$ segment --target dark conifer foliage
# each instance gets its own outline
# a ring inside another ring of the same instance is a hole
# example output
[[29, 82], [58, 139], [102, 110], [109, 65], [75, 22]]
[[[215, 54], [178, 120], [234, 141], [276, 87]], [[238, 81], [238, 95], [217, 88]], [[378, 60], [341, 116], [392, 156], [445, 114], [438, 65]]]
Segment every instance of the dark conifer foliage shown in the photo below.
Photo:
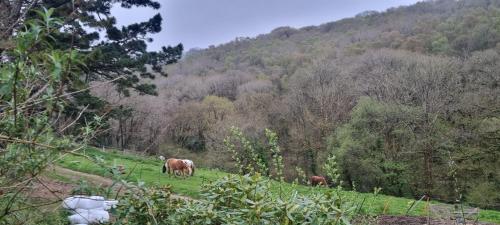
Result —
[[[44, 8], [53, 9], [53, 16], [64, 19], [58, 28], [60, 32], [55, 33], [48, 42], [55, 50], [64, 51], [68, 49], [76, 50], [79, 54], [79, 63], [69, 62], [75, 66], [84, 65], [79, 67], [80, 75], [66, 75], [61, 78], [61, 84], [58, 93], [77, 93], [69, 95], [62, 111], [65, 118], [57, 120], [60, 124], [54, 126], [64, 126], [64, 121], [78, 120], [76, 124], [81, 126], [93, 119], [96, 115], [103, 116], [104, 121], [113, 118], [121, 122], [126, 122], [126, 115], [120, 112], [131, 109], [120, 105], [111, 105], [105, 100], [92, 95], [87, 88], [94, 82], [113, 82], [116, 89], [121, 97], [128, 97], [134, 92], [140, 95], [157, 95], [156, 85], [149, 81], [159, 75], [164, 76], [168, 75], [162, 70], [163, 66], [177, 62], [181, 57], [183, 49], [182, 43], [175, 46], [162, 47], [159, 51], [149, 51], [146, 46], [154, 40], [148, 35], [160, 32], [162, 28], [162, 18], [160, 14], [153, 15], [150, 19], [119, 27], [115, 18], [110, 12], [113, 7], [131, 8], [136, 7], [147, 7], [155, 10], [160, 8], [160, 2], [152, 0], [0, 0], [0, 59], [9, 60], [6, 52], [15, 47], [13, 39], [17, 32], [23, 29], [24, 22], [38, 16], [35, 10]], [[76, 129], [67, 129], [64, 133], [73, 133]], [[59, 118], [60, 114], [56, 112], [53, 116]]]
[[148, 7], [154, 9], [160, 9], [160, 2], [149, 0], [45, 0], [41, 1], [33, 0], [1, 0], [0, 5], [0, 36], [2, 40], [0, 44], [0, 51], [10, 48], [9, 39], [21, 26], [22, 22], [36, 14], [31, 10], [38, 8], [56, 8], [54, 16], [66, 18], [62, 27], [64, 31], [54, 38], [54, 44], [62, 49], [70, 46], [81, 51], [87, 57], [83, 60], [87, 65], [84, 69], [85, 77], [80, 81], [86, 82], [102, 80], [111, 80], [122, 76], [124, 77], [115, 81], [120, 92], [128, 97], [130, 88], [134, 89], [142, 94], [156, 94], [154, 85], [140, 84], [140, 78], [154, 78], [156, 74], [167, 76], [162, 70], [162, 65], [174, 63], [181, 57], [183, 48], [182, 44], [172, 47], [164, 47], [157, 51], [147, 51], [147, 44], [153, 40], [147, 36], [161, 31], [162, 19], [160, 14], [153, 15], [149, 20], [118, 27], [116, 23], [116, 19], [111, 13], [111, 7], [121, 7], [125, 8], [140, 7]]

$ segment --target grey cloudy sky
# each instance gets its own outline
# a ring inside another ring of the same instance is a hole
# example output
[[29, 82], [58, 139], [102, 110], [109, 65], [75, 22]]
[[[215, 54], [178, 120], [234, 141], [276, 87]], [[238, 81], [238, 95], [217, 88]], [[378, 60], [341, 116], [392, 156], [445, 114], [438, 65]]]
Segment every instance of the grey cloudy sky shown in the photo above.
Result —
[[269, 32], [275, 28], [282, 26], [289, 26], [297, 28], [310, 25], [318, 25], [348, 17], [352, 17], [358, 13], [368, 10], [382, 11], [388, 8], [413, 4], [420, 0], [159, 0], [162, 6], [158, 11], [142, 8], [123, 9], [116, 7], [111, 12], [115, 15], [119, 24], [128, 24], [148, 19], [159, 11], [164, 19], [161, 33], [153, 35], [154, 41], [150, 46], [151, 50], [158, 49], [162, 46], [183, 43], [186, 50], [196, 47], [205, 48], [211, 45], [216, 45], [233, 40], [237, 37], [252, 37]]

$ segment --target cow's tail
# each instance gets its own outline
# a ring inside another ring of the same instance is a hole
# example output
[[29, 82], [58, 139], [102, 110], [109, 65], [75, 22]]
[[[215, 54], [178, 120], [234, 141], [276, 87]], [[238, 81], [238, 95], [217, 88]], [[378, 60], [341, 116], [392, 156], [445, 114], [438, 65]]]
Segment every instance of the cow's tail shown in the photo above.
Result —
[[[164, 162], [162, 170], [163, 174], [164, 173], [170, 168], [166, 168], [168, 167], [168, 160], [165, 160], [167, 159], [163, 156], [161, 155], [160, 154], [159, 159]], [[170, 171], [169, 172], [170, 174]]]
[[191, 167], [192, 173], [191, 171], [191, 176], [194, 176], [195, 171], [195, 167], [194, 162]]

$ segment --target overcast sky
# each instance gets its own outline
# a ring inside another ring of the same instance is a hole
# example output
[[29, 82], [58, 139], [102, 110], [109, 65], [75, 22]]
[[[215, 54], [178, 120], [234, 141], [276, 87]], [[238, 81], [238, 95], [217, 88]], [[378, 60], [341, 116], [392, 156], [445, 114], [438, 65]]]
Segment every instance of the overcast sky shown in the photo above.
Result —
[[182, 42], [186, 50], [196, 47], [203, 48], [228, 42], [238, 37], [254, 37], [260, 34], [267, 33], [280, 26], [289, 26], [297, 28], [312, 25], [318, 25], [348, 17], [352, 17], [358, 13], [368, 10], [382, 11], [388, 8], [404, 5], [410, 5], [420, 0], [159, 0], [162, 6], [158, 11], [142, 8], [124, 9], [117, 7], [112, 10], [112, 14], [116, 16], [118, 23], [122, 25], [145, 20], [160, 12], [164, 20], [161, 33], [151, 36], [155, 41], [149, 45], [151, 50], [155, 50], [165, 45], [174, 45]]

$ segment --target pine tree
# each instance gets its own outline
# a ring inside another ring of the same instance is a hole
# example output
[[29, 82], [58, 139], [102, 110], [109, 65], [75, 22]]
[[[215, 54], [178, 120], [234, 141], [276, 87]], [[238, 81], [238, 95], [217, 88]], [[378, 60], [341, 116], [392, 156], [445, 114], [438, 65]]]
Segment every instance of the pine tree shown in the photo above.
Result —
[[73, 49], [80, 55], [81, 64], [71, 63], [75, 66], [81, 65], [81, 74], [77, 76], [62, 75], [60, 88], [56, 90], [59, 94], [78, 92], [67, 99], [64, 114], [68, 117], [75, 117], [82, 111], [78, 122], [82, 123], [96, 114], [119, 115], [116, 113], [108, 112], [117, 110], [110, 107], [104, 100], [91, 95], [86, 89], [91, 81], [106, 81], [113, 82], [120, 95], [128, 98], [133, 90], [140, 94], [157, 95], [155, 85], [139, 81], [143, 79], [153, 79], [158, 75], [167, 76], [161, 69], [165, 65], [174, 63], [181, 58], [183, 49], [182, 45], [163, 47], [158, 51], [147, 51], [147, 44], [153, 41], [148, 35], [161, 32], [162, 18], [160, 14], [156, 14], [146, 21], [134, 23], [126, 26], [118, 27], [116, 19], [111, 13], [112, 7], [130, 8], [135, 7], [146, 7], [156, 10], [160, 8], [159, 2], [152, 0], [0, 0], [0, 60], [9, 61], [9, 56], [4, 54], [15, 47], [13, 38], [23, 27], [24, 21], [37, 17], [34, 10], [45, 8], [54, 8], [54, 17], [64, 18], [63, 23], [58, 28], [62, 30], [54, 34], [48, 42], [55, 49]]

